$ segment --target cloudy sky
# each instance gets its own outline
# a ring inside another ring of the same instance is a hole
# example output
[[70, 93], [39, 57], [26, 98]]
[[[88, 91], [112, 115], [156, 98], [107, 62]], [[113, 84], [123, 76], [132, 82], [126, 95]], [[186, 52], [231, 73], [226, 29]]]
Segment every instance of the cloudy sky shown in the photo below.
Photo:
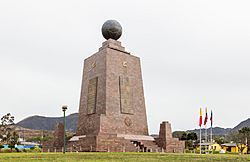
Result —
[[159, 123], [164, 120], [170, 120], [173, 130], [182, 130], [198, 128], [199, 107], [204, 107], [214, 111], [214, 126], [233, 127], [241, 121], [250, 117], [250, 14], [249, 8], [250, 4], [249, 0], [212, 0], [208, 1], [198, 0], [164, 0], [160, 1], [132, 0], [121, 1], [113, 0], [98, 1], [94, 0], [77, 1], [49, 0], [38, 1], [30, 0], [0, 0], [0, 117], [10, 111], [16, 118], [16, 122], [32, 115], [61, 116], [61, 104], [69, 105], [68, 113], [78, 112], [83, 61], [87, 57], [96, 52], [104, 40], [100, 33], [103, 22], [109, 19], [117, 19], [123, 27], [123, 34], [120, 40], [129, 52], [141, 58], [148, 120], [150, 133], [158, 133]]

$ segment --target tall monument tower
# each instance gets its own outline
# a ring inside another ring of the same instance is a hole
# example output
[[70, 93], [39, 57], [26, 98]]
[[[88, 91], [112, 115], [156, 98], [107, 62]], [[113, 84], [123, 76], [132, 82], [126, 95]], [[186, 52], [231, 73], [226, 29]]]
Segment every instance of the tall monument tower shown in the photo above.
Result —
[[141, 70], [140, 59], [126, 51], [124, 47], [122, 47], [121, 42], [117, 41], [120, 37], [122, 33], [122, 27], [116, 20], [107, 20], [102, 27], [102, 34], [106, 40], [102, 45], [98, 52], [85, 59], [83, 72], [81, 92], [79, 112], [77, 134], [69, 141], [76, 147], [80, 148], [80, 151], [139, 151], [160, 150], [161, 148], [156, 145], [154, 138], [148, 135], [148, 129], [146, 113]]
[[140, 60], [139, 58], [125, 51], [125, 48], [121, 46], [121, 42], [116, 40], [121, 36], [122, 29], [120, 25], [117, 21], [111, 20], [104, 23], [102, 30], [103, 35], [107, 40], [103, 44], [99, 51], [88, 58], [84, 62], [84, 66], [82, 84], [79, 113], [79, 118], [77, 134], [80, 135], [117, 134], [148, 135], [148, 130], [145, 106]]

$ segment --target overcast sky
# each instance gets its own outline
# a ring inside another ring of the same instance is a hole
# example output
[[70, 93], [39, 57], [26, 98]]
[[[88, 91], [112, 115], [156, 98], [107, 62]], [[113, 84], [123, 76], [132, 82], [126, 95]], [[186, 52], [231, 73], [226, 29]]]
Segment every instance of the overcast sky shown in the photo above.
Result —
[[198, 128], [199, 107], [207, 108], [214, 111], [214, 126], [233, 127], [250, 116], [250, 0], [212, 0], [208, 1], [198, 0], [164, 0], [160, 1], [132, 0], [121, 1], [113, 0], [98, 1], [94, 0], [75, 1], [51, 0], [36, 1], [32, 0], [0, 0], [0, 117], [9, 112], [16, 117], [16, 122], [32, 115], [57, 116], [62, 116], [61, 105], [65, 104], [69, 105], [68, 114], [78, 112], [83, 61], [87, 57], [98, 51], [98, 49], [105, 40], [101, 34], [101, 26], [107, 19], [117, 19], [123, 27], [123, 34], [120, 40], [127, 51], [141, 58], [148, 121], [150, 133], [158, 133], [160, 121], [166, 120], [171, 121], [173, 130], [182, 130]]

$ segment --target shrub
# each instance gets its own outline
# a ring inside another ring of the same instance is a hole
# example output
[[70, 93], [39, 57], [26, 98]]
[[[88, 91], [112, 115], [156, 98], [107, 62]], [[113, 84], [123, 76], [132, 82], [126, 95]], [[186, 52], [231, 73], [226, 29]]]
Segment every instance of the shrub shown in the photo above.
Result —
[[10, 143], [8, 147], [12, 149], [15, 148], [15, 145], [11, 144]]
[[35, 152], [42, 152], [42, 149], [41, 148], [37, 148], [37, 147], [32, 151]]
[[16, 153], [17, 152], [19, 152], [21, 151], [17, 148], [15, 148]]
[[3, 148], [0, 150], [4, 153], [10, 153], [11, 151], [11, 149], [7, 148]]

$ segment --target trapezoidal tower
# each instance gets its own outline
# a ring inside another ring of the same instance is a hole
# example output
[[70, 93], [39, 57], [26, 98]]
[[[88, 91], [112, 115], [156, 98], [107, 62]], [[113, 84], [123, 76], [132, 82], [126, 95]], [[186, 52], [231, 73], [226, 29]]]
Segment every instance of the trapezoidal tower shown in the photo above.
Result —
[[85, 60], [84, 63], [82, 86], [80, 101], [79, 116], [77, 135], [121, 134], [142, 135], [148, 135], [148, 130], [146, 114], [141, 71], [140, 60], [139, 58], [131, 55], [121, 46], [121, 43], [115, 40], [110, 39], [105, 41], [99, 51]]
[[[83, 72], [80, 102], [77, 133], [70, 141], [70, 143], [82, 151], [137, 151], [140, 149], [159, 149], [154, 143], [154, 138], [148, 135], [148, 129], [146, 113], [141, 70], [140, 59], [125, 51], [125, 48], [121, 46], [121, 42], [117, 41], [117, 40], [121, 35], [122, 28], [118, 22], [114, 20], [107, 20], [102, 27], [102, 34], [107, 39], [102, 45], [98, 52], [89, 57], [84, 60], [84, 67]], [[143, 140], [143, 147], [140, 146]], [[148, 147], [145, 146], [147, 143]]]

